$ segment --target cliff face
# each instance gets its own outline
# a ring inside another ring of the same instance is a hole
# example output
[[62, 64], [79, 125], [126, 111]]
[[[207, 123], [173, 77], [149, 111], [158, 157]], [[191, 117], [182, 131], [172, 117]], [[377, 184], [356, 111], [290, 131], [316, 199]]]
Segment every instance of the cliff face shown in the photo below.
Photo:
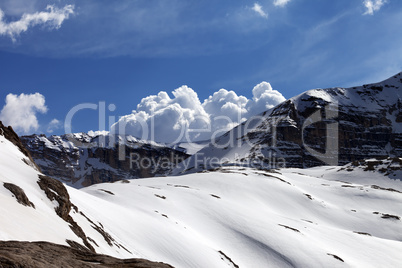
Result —
[[[297, 167], [308, 167], [321, 165], [327, 162], [324, 156], [317, 158], [317, 154], [326, 154], [328, 142], [332, 140], [336, 142], [337, 158], [336, 164], [342, 165], [357, 160], [374, 157], [397, 156], [402, 156], [402, 77], [399, 73], [400, 80], [392, 79], [379, 84], [369, 85], [347, 89], [338, 88], [310, 91], [289, 100], [273, 110], [267, 118], [258, 128], [262, 129], [266, 126], [273, 124], [271, 117], [276, 118], [282, 118], [279, 122], [276, 129], [276, 146], [272, 147], [276, 154], [285, 158], [288, 166]], [[265, 143], [272, 146], [273, 135], [264, 135], [262, 142], [256, 141], [260, 145]], [[317, 111], [320, 118], [319, 122], [308, 124]], [[327, 113], [335, 113], [329, 119]], [[305, 148], [312, 148], [313, 152]]]
[[[84, 133], [79, 134], [73, 134], [47, 137], [43, 135], [39, 135], [25, 136], [21, 137], [22, 142], [30, 152], [38, 165], [46, 175], [59, 179], [59, 180], [77, 188], [83, 187], [98, 183], [115, 181], [134, 178], [142, 178], [167, 175], [176, 163], [180, 162], [188, 156], [184, 153], [170, 148], [155, 144], [144, 143], [131, 137], [125, 137], [124, 141], [120, 140], [120, 145], [122, 141], [125, 146], [119, 147], [118, 143], [111, 143], [107, 146], [103, 146], [100, 142], [99, 136], [90, 136]], [[106, 140], [109, 137], [102, 137]]]
[[270, 168], [275, 167], [297, 167], [301, 168], [325, 165], [342, 165], [356, 160], [379, 157], [396, 156], [402, 156], [402, 72], [382, 82], [350, 88], [313, 89], [294, 97], [256, 117], [250, 119], [217, 139], [198, 153], [182, 163], [173, 172], [177, 174], [186, 171], [195, 171], [216, 167], [216, 160], [213, 164], [206, 161], [213, 156], [222, 160], [219, 164], [235, 164]]

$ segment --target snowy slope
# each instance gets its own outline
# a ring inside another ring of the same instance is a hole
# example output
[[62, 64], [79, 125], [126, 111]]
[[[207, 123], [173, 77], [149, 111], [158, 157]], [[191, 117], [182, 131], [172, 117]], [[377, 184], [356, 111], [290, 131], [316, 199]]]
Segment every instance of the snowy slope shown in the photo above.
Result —
[[[90, 212], [93, 217], [101, 219], [106, 226], [113, 226], [112, 232], [133, 250], [144, 255], [148, 258], [166, 262], [178, 267], [233, 267], [228, 259], [240, 267], [266, 267], [270, 266], [291, 267], [395, 267], [402, 262], [402, 224], [400, 220], [402, 213], [402, 181], [388, 181], [395, 186], [395, 191], [371, 188], [374, 184], [380, 187], [390, 187], [377, 179], [385, 177], [378, 173], [366, 173], [366, 178], [372, 180], [367, 184], [354, 183], [354, 172], [348, 172], [348, 182], [340, 182], [346, 177], [339, 168], [287, 169], [273, 172], [230, 167], [213, 172], [207, 172], [174, 177], [133, 180], [128, 183], [101, 184], [88, 187], [72, 194], [73, 201]], [[83, 202], [81, 192], [89, 194], [92, 198]], [[356, 172], [356, 180], [363, 174]]]
[[[38, 172], [30, 166], [24, 163], [22, 159], [28, 160], [27, 157], [20, 152], [16, 146], [2, 136], [0, 136], [0, 197], [1, 201], [0, 212], [1, 216], [0, 221], [0, 240], [8, 240], [12, 239], [21, 240], [45, 240], [67, 245], [65, 239], [69, 239], [78, 242], [77, 238], [65, 222], [61, 218], [57, 216], [54, 210], [55, 204], [49, 201], [36, 183], [38, 179]], [[14, 183], [23, 189], [29, 199], [35, 206], [35, 208], [21, 205], [16, 200], [13, 194], [3, 186], [3, 183]], [[46, 229], [48, 231], [39, 231]]]
[[[79, 190], [66, 186], [71, 201], [76, 207], [69, 214], [82, 229], [96, 252], [122, 258], [140, 257], [171, 264], [176, 267], [396, 267], [402, 262], [402, 226], [400, 218], [402, 214], [402, 186], [400, 180], [392, 180], [377, 171], [365, 171], [361, 168], [322, 167], [309, 169], [287, 169], [270, 171], [235, 167], [228, 167], [212, 172], [204, 172], [175, 177], [140, 179], [94, 185]], [[0, 240], [48, 241], [65, 245], [68, 239], [83, 245], [83, 241], [72, 232], [68, 224], [55, 213], [57, 201], [50, 201], [37, 184], [39, 172], [22, 160], [27, 158], [9, 141], [0, 135], [0, 181], [19, 185], [36, 208], [22, 206], [8, 190], [0, 186], [1, 217], [0, 222]], [[358, 181], [365, 175], [365, 182]]]
[[[28, 157], [13, 143], [0, 134], [0, 240], [39, 241], [46, 241], [64, 245], [79, 244], [83, 247], [92, 248], [96, 247], [98, 251], [106, 252], [111, 251], [125, 257], [134, 257], [134, 255], [125, 250], [116, 241], [109, 244], [102, 234], [102, 228], [95, 229], [96, 225], [102, 225], [96, 221], [91, 225], [92, 220], [83, 216], [79, 208], [70, 203], [68, 192], [71, 188], [67, 189], [55, 180], [45, 177], [39, 179], [42, 175]], [[27, 201], [25, 205], [21, 203], [23, 199], [21, 196], [25, 197]]]

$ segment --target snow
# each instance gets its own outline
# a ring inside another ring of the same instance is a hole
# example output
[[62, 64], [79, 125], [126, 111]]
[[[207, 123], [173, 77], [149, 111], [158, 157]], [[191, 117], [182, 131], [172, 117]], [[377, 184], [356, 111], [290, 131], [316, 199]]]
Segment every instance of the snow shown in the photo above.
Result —
[[[244, 134], [261, 131], [257, 128], [267, 123], [265, 115], [257, 120], [245, 122], [219, 138], [217, 144], [229, 145], [220, 149], [211, 145], [199, 144], [202, 149], [176, 170], [176, 176], [131, 180], [93, 185], [79, 190], [66, 186], [73, 204], [77, 206], [79, 211], [71, 210], [70, 215], [94, 242], [90, 242], [97, 252], [121, 258], [139, 257], [171, 264], [176, 267], [281, 267], [399, 267], [402, 262], [402, 175], [398, 161], [386, 160], [371, 170], [356, 166], [275, 169], [266, 170], [230, 165], [234, 163], [241, 164], [241, 158], [252, 151], [257, 155], [267, 153], [264, 148], [258, 148], [244, 140]], [[37, 184], [39, 172], [25, 162], [30, 160], [0, 134], [0, 240], [46, 241], [67, 245], [66, 238], [82, 244], [82, 240], [75, 235], [67, 223], [55, 213], [56, 201], [50, 201]], [[392, 103], [400, 97], [399, 88], [385, 88], [381, 91], [369, 90], [374, 84], [357, 88], [353, 91], [336, 88], [325, 91], [313, 90], [292, 99], [296, 107], [303, 107], [302, 98], [316, 97], [328, 102], [334, 101], [337, 95], [343, 95], [342, 104], [367, 111], [374, 111], [380, 108], [383, 101]], [[3, 187], [4, 182], [12, 183], [22, 188], [36, 208], [26, 207], [18, 203], [10, 191]], [[203, 159], [207, 157], [226, 160], [225, 166], [208, 172], [200, 166], [196, 158]], [[48, 139], [52, 146], [75, 149], [73, 144], [55, 136]], [[100, 137], [81, 133], [71, 134], [82, 141], [88, 142]], [[399, 83], [401, 74], [379, 84], [391, 86]], [[109, 234], [113, 240], [111, 246], [95, 228], [100, 228]], [[121, 141], [131, 144], [142, 143], [131, 137], [118, 137]], [[387, 118], [393, 123], [394, 131], [401, 131], [392, 113]], [[199, 173], [184, 174], [191, 167]], [[392, 173], [380, 172], [387, 167]], [[101, 167], [101, 163], [91, 162], [95, 166]], [[237, 144], [228, 149], [231, 141]], [[81, 172], [87, 172], [83, 165]]]
[[[227, 258], [240, 267], [309, 267], [313, 266], [340, 267], [397, 267], [402, 261], [402, 225], [399, 219], [381, 218], [386, 214], [402, 217], [402, 193], [372, 188], [373, 184], [402, 191], [401, 180], [392, 180], [377, 172], [365, 172], [359, 169], [349, 172], [336, 167], [321, 167], [309, 169], [285, 169], [268, 171], [238, 167], [226, 167], [214, 172], [195, 173], [182, 176], [131, 180], [124, 182], [99, 184], [78, 190], [67, 186], [71, 200], [85, 216], [91, 219], [92, 223], [79, 213], [73, 211], [69, 214], [82, 228], [87, 236], [95, 240], [98, 246], [91, 242], [97, 252], [121, 258], [139, 257], [168, 263], [176, 267], [234, 267]], [[18, 203], [8, 190], [0, 186], [1, 217], [0, 222], [0, 240], [47, 241], [66, 245], [66, 238], [82, 243], [73, 233], [66, 222], [59, 218], [54, 211], [55, 203], [50, 201], [36, 183], [38, 172], [20, 160], [25, 157], [12, 143], [0, 136], [0, 181], [14, 183], [23, 189], [36, 208], [25, 207]], [[103, 227], [115, 241], [110, 247], [100, 234], [93, 228], [93, 223]]]
[[[241, 267], [265, 267], [269, 264], [285, 267], [322, 266], [363, 266], [367, 267], [396, 266], [402, 261], [401, 251], [402, 226], [400, 221], [382, 218], [373, 212], [402, 216], [402, 208], [398, 205], [402, 200], [402, 194], [373, 189], [367, 185], [353, 183], [354, 188], [342, 186], [346, 183], [335, 180], [344, 178], [344, 174], [333, 171], [327, 180], [326, 177], [328, 167], [309, 170], [293, 169], [280, 170], [280, 174], [250, 169], [228, 167], [219, 172], [207, 172], [174, 177], [133, 180], [128, 183], [99, 184], [74, 192], [72, 199], [83, 209], [89, 211], [106, 226], [113, 226], [112, 231], [114, 235], [149, 259], [167, 262], [177, 267], [227, 267], [220, 257], [219, 251], [223, 252]], [[99, 199], [81, 200], [81, 191]], [[327, 254], [333, 254], [343, 259], [344, 263]], [[372, 179], [380, 178], [379, 174], [372, 174]], [[115, 194], [107, 194], [99, 189], [107, 190]], [[372, 236], [355, 233], [356, 232], [368, 233]], [[283, 226], [300, 230], [298, 232]]]
[[179, 143], [173, 146], [172, 147], [172, 148], [180, 151], [182, 149], [184, 149], [185, 153], [190, 154], [188, 155], [193, 155], [208, 145], [210, 141], [208, 139], [208, 141], [190, 142], [185, 142]]
[[[60, 244], [67, 245], [64, 239], [68, 239], [79, 242], [77, 238], [66, 223], [62, 219], [58, 217], [54, 211], [55, 204], [50, 201], [36, 183], [38, 179], [38, 172], [28, 165], [23, 162], [22, 159], [29, 161], [26, 156], [21, 153], [18, 148], [2, 136], [0, 136], [0, 213], [0, 240], [7, 240], [40, 241], [48, 241]], [[18, 203], [9, 191], [2, 186], [5, 182], [14, 184], [22, 188], [29, 199], [35, 205], [35, 209], [31, 207], [26, 207]]]

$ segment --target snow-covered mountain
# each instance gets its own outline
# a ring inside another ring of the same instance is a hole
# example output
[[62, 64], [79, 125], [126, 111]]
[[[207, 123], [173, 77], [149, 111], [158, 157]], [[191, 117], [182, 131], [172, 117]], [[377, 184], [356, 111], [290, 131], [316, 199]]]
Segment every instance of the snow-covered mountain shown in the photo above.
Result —
[[[152, 142], [139, 140], [131, 136], [109, 135], [108, 133], [93, 135], [81, 133], [53, 136], [35, 135], [22, 137], [22, 142], [30, 152], [34, 160], [44, 173], [77, 188], [103, 182], [110, 182], [132, 178], [141, 178], [166, 175], [170, 173], [177, 163], [189, 156], [185, 153], [194, 155], [182, 163], [174, 170], [173, 174], [214, 168], [223, 164], [234, 163], [245, 166], [286, 167], [306, 167], [319, 166], [324, 164], [343, 165], [352, 161], [373, 157], [402, 156], [402, 74], [400, 73], [383, 82], [351, 88], [314, 89], [294, 97], [260, 115], [254, 117], [213, 141], [207, 147], [204, 143], [182, 144], [172, 147]], [[132, 153], [135, 159], [151, 159], [151, 164], [133, 167], [130, 163]], [[123, 160], [119, 160], [122, 144]], [[160, 164], [161, 160], [168, 163], [164, 165]]]
[[[402, 220], [402, 206], [401, 158], [375, 159], [352, 163], [343, 167], [318, 167], [307, 169], [294, 168], [275, 170], [266, 170], [231, 166], [182, 176], [128, 180], [112, 183], [101, 183], [77, 190], [41, 174], [12, 130], [1, 125], [0, 140], [0, 240], [35, 241], [46, 241], [74, 248], [84, 253], [90, 250], [120, 258], [142, 258], [170, 264], [177, 267], [398, 267], [402, 261]], [[9, 251], [3, 253], [3, 241], [0, 245], [0, 262], [15, 255]], [[37, 253], [38, 249], [28, 251], [35, 255], [34, 260], [47, 257]], [[87, 262], [102, 263], [101, 259], [87, 258]], [[34, 249], [39, 244], [27, 244]]]
[[175, 174], [199, 171], [233, 163], [244, 166], [285, 167], [297, 167], [301, 168], [319, 166], [324, 164], [341, 165], [357, 160], [375, 157], [402, 156], [402, 72], [382, 82], [358, 87], [346, 88], [313, 89], [294, 97], [275, 107], [245, 122], [218, 138], [187, 160], [182, 162], [174, 172]]
[[[141, 179], [137, 177], [165, 175], [172, 169], [172, 164], [188, 156], [184, 152], [158, 144], [140, 141], [132, 137], [78, 134], [46, 137], [36, 135], [20, 139], [10, 127], [0, 126], [0, 264], [34, 266], [39, 265], [74, 266], [75, 262], [86, 266], [138, 263], [137, 258], [147, 267], [267, 267], [398, 267], [402, 261], [402, 136], [402, 73], [380, 83], [346, 89], [338, 88], [310, 90], [238, 126], [179, 164], [174, 173], [182, 176], [170, 176]], [[155, 159], [154, 164], [143, 170], [127, 169], [127, 159], [134, 152], [137, 158]], [[70, 264], [66, 258], [56, 258], [57, 254], [72, 257]], [[166, 159], [169, 165], [160, 165], [159, 159]], [[83, 188], [79, 187], [99, 183]]]
[[[170, 172], [174, 165], [180, 162], [188, 156], [183, 149], [177, 148], [173, 149], [165, 145], [149, 141], [142, 141], [131, 136], [111, 135], [109, 133], [99, 134], [75, 133], [58, 136], [54, 135], [48, 137], [41, 135], [22, 136], [21, 140], [24, 145], [30, 152], [35, 162], [41, 169], [43, 173], [76, 188], [88, 186], [96, 183], [109, 182], [133, 178], [140, 178], [158, 176], [163, 176]], [[150, 160], [150, 163], [139, 164], [139, 159], [146, 158]]]
[[[108, 227], [104, 226], [99, 220], [92, 217], [90, 213], [80, 208], [70, 197], [73, 189], [56, 180], [44, 175], [32, 160], [29, 153], [23, 146], [19, 138], [11, 127], [6, 127], [0, 122], [0, 215], [0, 240], [5, 241], [15, 240], [20, 241], [45, 241], [66, 246], [89, 253], [102, 253], [127, 258], [139, 257], [138, 255], [129, 251], [118, 238], [109, 233]], [[13, 249], [8, 249], [8, 254], [0, 256], [0, 266], [11, 267], [32, 267], [34, 262], [18, 263], [22, 266], [7, 262]], [[1, 251], [9, 245], [2, 243]]]

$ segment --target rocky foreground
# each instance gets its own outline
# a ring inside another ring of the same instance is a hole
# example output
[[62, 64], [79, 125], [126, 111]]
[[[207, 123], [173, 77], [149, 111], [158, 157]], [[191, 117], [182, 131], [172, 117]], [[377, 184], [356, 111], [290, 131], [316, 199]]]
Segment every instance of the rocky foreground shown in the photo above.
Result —
[[70, 247], [55, 244], [47, 242], [34, 242], [0, 241], [0, 268], [17, 267], [34, 267], [38, 268], [59, 267], [71, 268], [82, 267], [123, 267], [154, 268], [168, 268], [173, 266], [163, 263], [157, 262], [153, 262], [143, 259], [119, 259], [104, 255], [97, 254], [92, 252], [74, 249]]

